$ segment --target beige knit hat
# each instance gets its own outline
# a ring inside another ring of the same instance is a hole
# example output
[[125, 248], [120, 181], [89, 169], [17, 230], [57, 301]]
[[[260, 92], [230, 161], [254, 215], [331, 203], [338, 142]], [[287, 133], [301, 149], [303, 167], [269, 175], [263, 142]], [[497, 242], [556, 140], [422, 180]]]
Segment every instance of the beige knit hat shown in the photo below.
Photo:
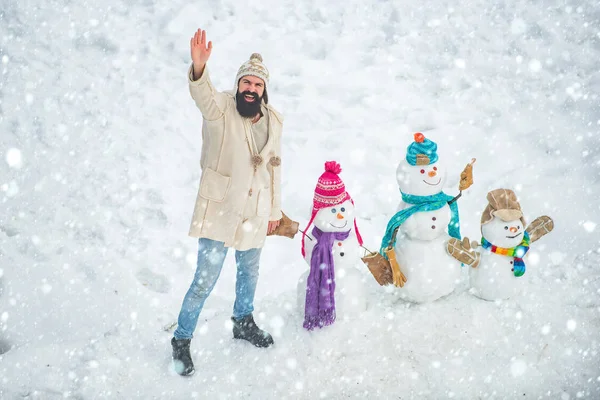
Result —
[[241, 78], [249, 75], [257, 77], [263, 80], [265, 84], [265, 89], [268, 84], [269, 78], [269, 73], [267, 68], [263, 63], [262, 56], [258, 53], [253, 53], [250, 57], [248, 61], [241, 65], [238, 71], [235, 82], [235, 87], [237, 92], [238, 83]]
[[518, 219], [520, 219], [525, 228], [525, 222], [520, 205], [517, 200], [516, 194], [511, 189], [496, 189], [491, 191], [487, 195], [487, 199], [489, 203], [482, 214], [481, 221], [481, 225], [487, 224], [495, 217], [497, 217], [504, 221], [512, 221]]

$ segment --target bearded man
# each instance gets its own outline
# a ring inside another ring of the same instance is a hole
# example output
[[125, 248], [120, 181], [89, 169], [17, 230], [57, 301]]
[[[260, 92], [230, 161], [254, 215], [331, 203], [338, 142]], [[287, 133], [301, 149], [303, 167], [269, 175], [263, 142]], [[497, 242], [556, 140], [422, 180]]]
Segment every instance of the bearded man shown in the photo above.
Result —
[[199, 29], [190, 40], [192, 64], [188, 72], [189, 88], [192, 97], [203, 116], [201, 164], [202, 172], [189, 235], [198, 238], [197, 268], [191, 285], [184, 298], [178, 320], [178, 326], [171, 341], [175, 368], [180, 375], [190, 375], [195, 372], [190, 353], [190, 344], [202, 307], [217, 281], [229, 248], [234, 248], [237, 268], [236, 285], [236, 297], [233, 309], [233, 338], [246, 340], [258, 347], [268, 347], [274, 343], [272, 337], [257, 326], [253, 318], [254, 302], [261, 252], [266, 235], [274, 232], [282, 217], [280, 199], [280, 167], [282, 116], [268, 104], [267, 88], [270, 76], [260, 54], [255, 53], [241, 65], [235, 78], [233, 91], [218, 92], [212, 85], [206, 65], [212, 51], [212, 42], [206, 40], [206, 32]]

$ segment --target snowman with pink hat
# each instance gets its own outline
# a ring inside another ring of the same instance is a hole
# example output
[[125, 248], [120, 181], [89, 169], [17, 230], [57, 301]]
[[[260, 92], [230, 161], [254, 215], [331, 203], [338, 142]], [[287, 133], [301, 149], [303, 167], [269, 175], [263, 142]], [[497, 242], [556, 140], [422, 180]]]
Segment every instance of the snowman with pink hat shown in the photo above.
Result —
[[303, 326], [308, 330], [333, 324], [336, 319], [336, 315], [343, 318], [358, 314], [366, 309], [365, 275], [356, 266], [361, 266], [359, 246], [363, 243], [356, 224], [354, 202], [346, 190], [345, 185], [339, 175], [343, 169], [336, 161], [327, 161], [325, 165], [325, 171], [318, 179], [314, 194], [311, 217], [302, 237], [302, 254], [310, 268], [301, 276], [298, 286], [298, 302], [305, 315]]

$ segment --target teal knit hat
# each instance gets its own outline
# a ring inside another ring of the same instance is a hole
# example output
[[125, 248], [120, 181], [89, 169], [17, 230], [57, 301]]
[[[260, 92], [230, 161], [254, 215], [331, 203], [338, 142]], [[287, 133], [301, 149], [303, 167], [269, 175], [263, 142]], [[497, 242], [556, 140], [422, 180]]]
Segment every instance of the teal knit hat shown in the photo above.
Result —
[[418, 132], [414, 134], [414, 142], [409, 145], [407, 149], [406, 160], [410, 165], [428, 165], [437, 162], [438, 158], [437, 151], [437, 144], [427, 138], [422, 133]]

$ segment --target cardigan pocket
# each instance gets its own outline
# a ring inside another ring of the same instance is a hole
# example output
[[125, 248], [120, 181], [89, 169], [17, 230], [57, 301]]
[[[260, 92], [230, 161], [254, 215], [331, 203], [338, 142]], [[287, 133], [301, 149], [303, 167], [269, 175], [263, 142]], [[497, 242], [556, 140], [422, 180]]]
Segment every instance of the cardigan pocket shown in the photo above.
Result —
[[257, 201], [257, 216], [266, 217], [270, 215], [271, 211], [271, 193], [270, 188], [265, 188], [260, 190]]
[[227, 194], [231, 183], [231, 178], [223, 175], [207, 167], [203, 172], [203, 173], [200, 185], [200, 195], [206, 199], [217, 202], [222, 202]]

